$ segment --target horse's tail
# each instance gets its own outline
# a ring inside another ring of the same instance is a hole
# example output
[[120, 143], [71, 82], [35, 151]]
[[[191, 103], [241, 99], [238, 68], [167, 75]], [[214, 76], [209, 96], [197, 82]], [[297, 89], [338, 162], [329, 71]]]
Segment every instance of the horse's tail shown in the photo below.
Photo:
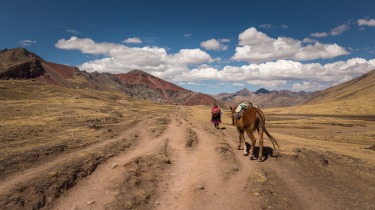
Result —
[[265, 118], [263, 112], [260, 111], [262, 110], [257, 111], [256, 113], [259, 119], [259, 122], [262, 129], [266, 134], [272, 143], [273, 144], [273, 148], [276, 149], [275, 146], [275, 145], [279, 148], [280, 148], [278, 143], [276, 139], [268, 132], [265, 126]]

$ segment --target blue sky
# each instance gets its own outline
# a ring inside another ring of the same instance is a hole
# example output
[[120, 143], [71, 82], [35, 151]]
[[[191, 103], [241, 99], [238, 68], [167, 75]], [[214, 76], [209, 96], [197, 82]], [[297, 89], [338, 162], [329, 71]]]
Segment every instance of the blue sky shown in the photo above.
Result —
[[9, 48], [23, 47], [37, 54], [47, 61], [79, 67], [81, 70], [117, 73], [125, 73], [134, 69], [140, 69], [161, 78], [191, 90], [211, 94], [226, 92], [231, 93], [244, 88], [254, 91], [262, 87], [270, 90], [313, 91], [330, 87], [357, 77], [375, 68], [375, 0], [353, 1], [342, 0], [288, 1], [253, 0], [211, 1], [144, 0], [122, 1], [107, 0], [103, 1], [71, 1], [13, 0], [1, 2], [0, 11], [0, 48]]

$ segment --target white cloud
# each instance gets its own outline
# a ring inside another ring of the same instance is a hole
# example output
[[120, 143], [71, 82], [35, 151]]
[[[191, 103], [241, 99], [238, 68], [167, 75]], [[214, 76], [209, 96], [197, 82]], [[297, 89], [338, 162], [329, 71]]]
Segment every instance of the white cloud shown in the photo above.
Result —
[[360, 26], [368, 26], [375, 27], [375, 19], [359, 19], [358, 21], [357, 19], [357, 24]]
[[122, 43], [126, 43], [137, 44], [141, 44], [142, 43], [141, 39], [137, 37], [132, 37], [134, 38], [129, 38], [125, 40], [122, 41]]
[[82, 53], [98, 55], [103, 55], [105, 58], [98, 59], [83, 63], [79, 68], [92, 72], [92, 71], [118, 73], [124, 73], [134, 69], [141, 69], [161, 78], [168, 79], [173, 78], [176, 74], [180, 74], [188, 69], [187, 65], [192, 65], [210, 62], [213, 60], [209, 54], [199, 49], [181, 49], [178, 53], [172, 54], [168, 54], [166, 49], [158, 47], [129, 47], [121, 44], [109, 43], [105, 42], [99, 43], [94, 42], [92, 39], [86, 38], [83, 39], [75, 37], [71, 37], [69, 40], [61, 39], [54, 45], [59, 49], [72, 50], [80, 50]]
[[191, 37], [193, 35], [190, 33], [186, 33], [188, 34], [184, 34], [184, 37]]
[[221, 39], [220, 38], [219, 42], [224, 43], [228, 43], [232, 40], [225, 38]]
[[232, 59], [238, 61], [256, 62], [256, 63], [281, 59], [308, 60], [333, 58], [338, 56], [350, 54], [344, 48], [335, 44], [322, 44], [318, 42], [317, 43], [304, 46], [302, 41], [286, 37], [279, 37], [275, 40], [253, 27], [246, 30], [239, 35], [239, 45], [236, 49], [236, 52]]
[[64, 28], [66, 32], [76, 35], [79, 34], [81, 34], [81, 32], [75, 29], [68, 27], [62, 26], [63, 30]]
[[[221, 43], [218, 40], [214, 39], [209, 39], [211, 40], [204, 41], [200, 43], [200, 46], [207, 50], [214, 50], [218, 51], [220, 50], [224, 51], [228, 49], [228, 46]], [[228, 39], [222, 39], [220, 39], [225, 41], [223, 42], [228, 42]]]
[[301, 83], [293, 83], [292, 88], [293, 91], [313, 91], [318, 89], [322, 89], [326, 87], [320, 85], [319, 83], [315, 82], [302, 81]]
[[260, 28], [266, 28], [267, 29], [272, 28], [272, 25], [270, 24], [264, 24], [260, 25]]
[[330, 35], [332, 36], [336, 36], [341, 34], [350, 29], [350, 23], [346, 24], [342, 24], [331, 30], [330, 31], [329, 33], [325, 32], [321, 32], [311, 33], [310, 36], [313, 37], [317, 38], [326, 37]]
[[248, 81], [248, 84], [255, 85], [266, 88], [273, 88], [273, 89], [277, 87], [277, 86], [281, 86], [286, 84], [286, 81], [284, 80], [274, 80], [270, 81], [264, 80], [252, 80]]
[[247, 86], [245, 84], [241, 83], [233, 83], [232, 86]]
[[304, 38], [302, 42], [305, 43], [313, 43], [317, 42], [317, 40], [309, 38], [305, 38], [305, 40]]
[[348, 30], [350, 29], [348, 28], [350, 28], [348, 24], [342, 24], [331, 30], [330, 35], [334, 36], [339, 35]]
[[281, 25], [281, 28], [284, 29], [288, 29], [290, 27], [287, 25]]
[[23, 40], [18, 42], [23, 46], [29, 46], [33, 44], [36, 44], [37, 42], [38, 41], [28, 40]]
[[181, 74], [176, 76], [173, 80], [178, 81], [216, 80], [226, 82], [241, 83], [245, 82], [249, 84], [256, 85], [261, 87], [274, 88], [283, 87], [288, 83], [293, 84], [292, 89], [299, 91], [299, 90], [312, 91], [322, 89], [332, 86], [334, 84], [339, 84], [361, 75], [375, 69], [375, 59], [371, 60], [367, 60], [360, 58], [355, 58], [345, 61], [339, 61], [322, 65], [318, 63], [311, 63], [303, 64], [299, 62], [288, 60], [280, 60], [273, 62], [269, 62], [258, 64], [245, 65], [240, 67], [232, 66], [226, 66], [221, 70], [214, 68], [199, 68], [188, 71], [185, 71]]
[[313, 33], [309, 36], [318, 38], [323, 37], [327, 37], [328, 35], [328, 33], [324, 32], [315, 32], [317, 33]]
[[181, 49], [178, 53], [171, 55], [168, 59], [169, 63], [176, 64], [188, 65], [189, 64], [198, 64], [206, 62], [210, 62], [210, 60], [212, 60], [211, 56], [205, 52], [199, 49]]

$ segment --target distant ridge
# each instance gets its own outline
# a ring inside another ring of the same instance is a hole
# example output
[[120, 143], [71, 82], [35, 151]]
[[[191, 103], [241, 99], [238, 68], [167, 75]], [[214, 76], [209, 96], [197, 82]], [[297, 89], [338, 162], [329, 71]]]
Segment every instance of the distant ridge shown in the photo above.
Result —
[[269, 91], [263, 88], [261, 88], [254, 92], [249, 91], [249, 90], [245, 88], [241, 90], [231, 94], [226, 93], [218, 94], [215, 98], [227, 106], [235, 106], [244, 101], [249, 101], [261, 108], [280, 107], [287, 107], [304, 104], [308, 99], [314, 95], [314, 93], [304, 92], [305, 91], [296, 92], [292, 92], [287, 90], [275, 91]]

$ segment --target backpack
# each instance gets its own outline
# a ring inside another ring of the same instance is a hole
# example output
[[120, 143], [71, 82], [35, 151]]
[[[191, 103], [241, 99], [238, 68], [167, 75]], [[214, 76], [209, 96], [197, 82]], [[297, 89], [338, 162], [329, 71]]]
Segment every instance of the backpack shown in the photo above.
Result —
[[214, 108], [212, 111], [212, 117], [218, 117], [220, 114], [220, 109], [218, 108]]

